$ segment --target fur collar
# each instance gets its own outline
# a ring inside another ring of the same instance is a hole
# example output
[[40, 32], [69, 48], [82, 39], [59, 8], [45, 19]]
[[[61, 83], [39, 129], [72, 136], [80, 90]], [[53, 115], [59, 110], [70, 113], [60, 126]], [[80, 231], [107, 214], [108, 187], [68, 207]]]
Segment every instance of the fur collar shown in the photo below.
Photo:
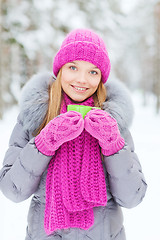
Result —
[[[22, 90], [20, 101], [20, 118], [23, 123], [24, 130], [28, 130], [32, 132], [39, 127], [43, 120], [45, 116], [47, 110], [48, 102], [48, 87], [50, 83], [52, 78], [50, 73], [40, 73], [33, 76], [25, 85]], [[113, 80], [109, 80], [105, 85], [107, 90], [107, 98], [104, 104], [103, 109], [111, 114], [117, 121], [121, 132], [130, 127], [133, 117], [133, 107], [129, 91], [122, 82]]]

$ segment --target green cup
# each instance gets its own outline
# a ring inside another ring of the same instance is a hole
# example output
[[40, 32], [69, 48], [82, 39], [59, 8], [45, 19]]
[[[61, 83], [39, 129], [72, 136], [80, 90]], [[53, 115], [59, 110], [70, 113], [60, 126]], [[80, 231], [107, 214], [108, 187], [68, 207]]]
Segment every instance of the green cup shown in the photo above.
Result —
[[85, 115], [91, 110], [94, 109], [101, 109], [97, 107], [86, 106], [82, 105], [68, 105], [67, 107], [67, 111], [75, 111], [81, 113], [84, 120]]

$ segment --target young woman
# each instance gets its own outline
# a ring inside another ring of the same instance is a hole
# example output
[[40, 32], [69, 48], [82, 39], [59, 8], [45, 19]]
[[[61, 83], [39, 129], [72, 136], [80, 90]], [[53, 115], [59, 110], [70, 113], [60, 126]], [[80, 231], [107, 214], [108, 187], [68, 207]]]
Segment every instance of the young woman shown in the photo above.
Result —
[[[127, 90], [121, 82], [107, 82], [110, 71], [110, 62], [104, 42], [96, 33], [87, 29], [76, 29], [67, 35], [54, 59], [53, 68], [56, 80], [48, 74], [39, 74], [35, 76], [27, 83], [22, 92], [21, 109], [17, 122], [10, 139], [10, 145], [5, 157], [2, 169], [0, 173], [0, 188], [6, 197], [17, 203], [33, 196], [28, 216], [28, 223], [26, 240], [85, 240], [89, 239], [96, 240], [125, 240], [125, 235], [121, 207], [131, 208], [139, 204], [145, 195], [146, 184], [138, 158], [134, 151], [134, 147], [131, 135], [128, 129], [133, 118], [133, 109], [129, 94]], [[80, 109], [88, 105], [90, 109], [83, 117]], [[79, 110], [68, 111], [68, 105], [78, 105]]]

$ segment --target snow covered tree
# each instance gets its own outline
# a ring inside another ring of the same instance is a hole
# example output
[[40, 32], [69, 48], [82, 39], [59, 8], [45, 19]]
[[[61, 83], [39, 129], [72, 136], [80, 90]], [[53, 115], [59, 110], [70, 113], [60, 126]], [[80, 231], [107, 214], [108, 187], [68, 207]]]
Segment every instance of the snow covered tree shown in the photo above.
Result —
[[[132, 88], [140, 87], [144, 89], [144, 93], [152, 90], [154, 84], [156, 91], [158, 84], [157, 78], [158, 70], [158, 44], [159, 19], [154, 22], [155, 4], [160, 0], [148, 0], [148, 4], [143, 0], [136, 3], [125, 0], [120, 1], [116, 0], [87, 0], [57, 0], [59, 1], [45, 0], [43, 3], [38, 0], [1, 0], [0, 13], [1, 18], [0, 39], [0, 112], [2, 117], [2, 110], [14, 103], [18, 100], [21, 86], [35, 73], [44, 69], [52, 71], [52, 64], [54, 55], [58, 49], [67, 32], [75, 28], [90, 28], [94, 30], [103, 37], [106, 43], [110, 58], [111, 58], [112, 68], [110, 78], [118, 78]], [[156, 51], [154, 45], [157, 46]], [[149, 77], [150, 81], [146, 81]]]
[[154, 92], [156, 96], [157, 100], [156, 108], [157, 112], [158, 113], [160, 109], [160, 1], [158, 1], [155, 5], [154, 12], [155, 26], [154, 30], [155, 36], [155, 49], [154, 66]]
[[10, 33], [8, 30], [7, 24], [8, 8], [9, 3], [4, 0], [1, 0], [0, 5], [0, 118], [1, 118], [6, 107], [9, 106], [14, 103], [14, 98], [12, 92], [10, 88], [11, 84], [10, 79], [11, 81], [11, 72], [10, 63], [11, 59], [10, 56], [11, 56], [10, 45], [11, 42], [8, 41], [10, 34]]

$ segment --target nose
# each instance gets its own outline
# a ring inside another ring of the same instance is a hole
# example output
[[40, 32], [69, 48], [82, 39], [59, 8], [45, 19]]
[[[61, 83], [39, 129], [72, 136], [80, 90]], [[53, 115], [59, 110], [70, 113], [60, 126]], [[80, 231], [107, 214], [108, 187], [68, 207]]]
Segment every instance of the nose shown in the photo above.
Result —
[[77, 77], [77, 83], [83, 84], [83, 85], [87, 83], [87, 79], [86, 74], [84, 71], [80, 71]]

